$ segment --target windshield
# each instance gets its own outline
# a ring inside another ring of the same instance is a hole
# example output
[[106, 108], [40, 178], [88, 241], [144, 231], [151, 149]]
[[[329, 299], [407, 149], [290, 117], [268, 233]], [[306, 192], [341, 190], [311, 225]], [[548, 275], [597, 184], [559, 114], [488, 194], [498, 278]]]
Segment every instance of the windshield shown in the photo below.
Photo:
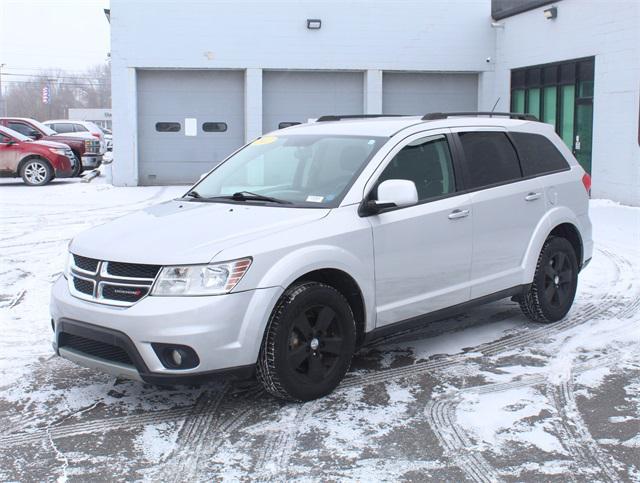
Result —
[[51, 136], [56, 134], [58, 133], [46, 125], [36, 120], [32, 119], [32, 120], [28, 121], [35, 126], [40, 130], [47, 136]]
[[0, 126], [0, 133], [2, 133], [10, 136], [22, 142], [31, 141], [32, 141], [32, 139], [16, 131], [6, 127], [2, 126]]
[[251, 202], [270, 202], [263, 197], [270, 197], [288, 206], [321, 207], [333, 207], [338, 205], [361, 170], [387, 139], [382, 137], [311, 135], [265, 136], [248, 145], [220, 165], [193, 188], [190, 196], [193, 201], [204, 201], [219, 197], [233, 197], [234, 201]]

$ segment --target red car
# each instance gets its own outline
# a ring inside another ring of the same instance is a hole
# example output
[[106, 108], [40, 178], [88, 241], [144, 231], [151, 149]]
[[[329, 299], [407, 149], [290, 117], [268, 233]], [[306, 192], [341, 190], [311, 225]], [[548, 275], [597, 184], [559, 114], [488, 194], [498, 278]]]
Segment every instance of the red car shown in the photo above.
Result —
[[4, 126], [20, 133], [32, 139], [37, 140], [50, 141], [63, 143], [69, 146], [79, 161], [74, 176], [79, 176], [84, 169], [96, 169], [101, 165], [103, 158], [100, 140], [95, 138], [89, 132], [81, 133], [75, 133], [59, 134], [47, 126], [33, 119], [28, 118], [8, 117], [2, 117], [0, 120], [0, 126]]
[[72, 176], [76, 168], [77, 160], [70, 148], [65, 144], [48, 141], [34, 141], [24, 135], [0, 125], [0, 176], [7, 177], [21, 177], [26, 184], [32, 186], [39, 186], [47, 184], [55, 177], [63, 178]]

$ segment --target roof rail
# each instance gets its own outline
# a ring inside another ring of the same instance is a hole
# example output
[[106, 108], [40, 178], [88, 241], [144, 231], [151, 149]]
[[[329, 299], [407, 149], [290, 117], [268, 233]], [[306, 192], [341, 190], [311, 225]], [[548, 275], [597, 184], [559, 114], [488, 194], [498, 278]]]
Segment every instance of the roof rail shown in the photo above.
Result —
[[468, 112], [437, 112], [425, 114], [422, 118], [422, 120], [436, 120], [445, 119], [450, 117], [463, 116], [469, 117], [480, 116], [487, 116], [492, 117], [497, 116], [530, 121], [538, 121], [537, 117], [530, 114], [503, 112], [495, 112], [472, 111]]
[[406, 117], [406, 115], [396, 114], [358, 114], [356, 115], [324, 115], [318, 118], [316, 122], [334, 121], [338, 121], [344, 119], [364, 119], [371, 118], [394, 117]]

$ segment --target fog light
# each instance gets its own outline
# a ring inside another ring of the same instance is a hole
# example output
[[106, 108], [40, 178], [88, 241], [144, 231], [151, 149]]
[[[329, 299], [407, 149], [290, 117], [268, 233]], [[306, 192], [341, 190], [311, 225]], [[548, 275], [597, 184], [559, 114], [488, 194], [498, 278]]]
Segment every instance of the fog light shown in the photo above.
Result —
[[195, 351], [190, 347], [183, 345], [179, 345], [160, 343], [152, 343], [153, 348], [160, 361], [165, 368], [172, 369], [191, 369], [199, 365], [199, 358]]
[[175, 349], [171, 351], [171, 358], [174, 363], [178, 367], [182, 365], [183, 357], [180, 350], [179, 349]]

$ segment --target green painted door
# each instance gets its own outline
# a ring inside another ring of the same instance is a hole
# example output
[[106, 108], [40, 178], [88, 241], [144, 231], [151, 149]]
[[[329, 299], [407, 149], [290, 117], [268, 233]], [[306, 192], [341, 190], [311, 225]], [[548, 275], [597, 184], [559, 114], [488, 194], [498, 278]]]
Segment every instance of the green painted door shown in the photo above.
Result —
[[575, 136], [573, 149], [575, 157], [587, 172], [591, 174], [592, 142], [593, 108], [592, 99], [578, 99], [576, 104], [575, 127]]

